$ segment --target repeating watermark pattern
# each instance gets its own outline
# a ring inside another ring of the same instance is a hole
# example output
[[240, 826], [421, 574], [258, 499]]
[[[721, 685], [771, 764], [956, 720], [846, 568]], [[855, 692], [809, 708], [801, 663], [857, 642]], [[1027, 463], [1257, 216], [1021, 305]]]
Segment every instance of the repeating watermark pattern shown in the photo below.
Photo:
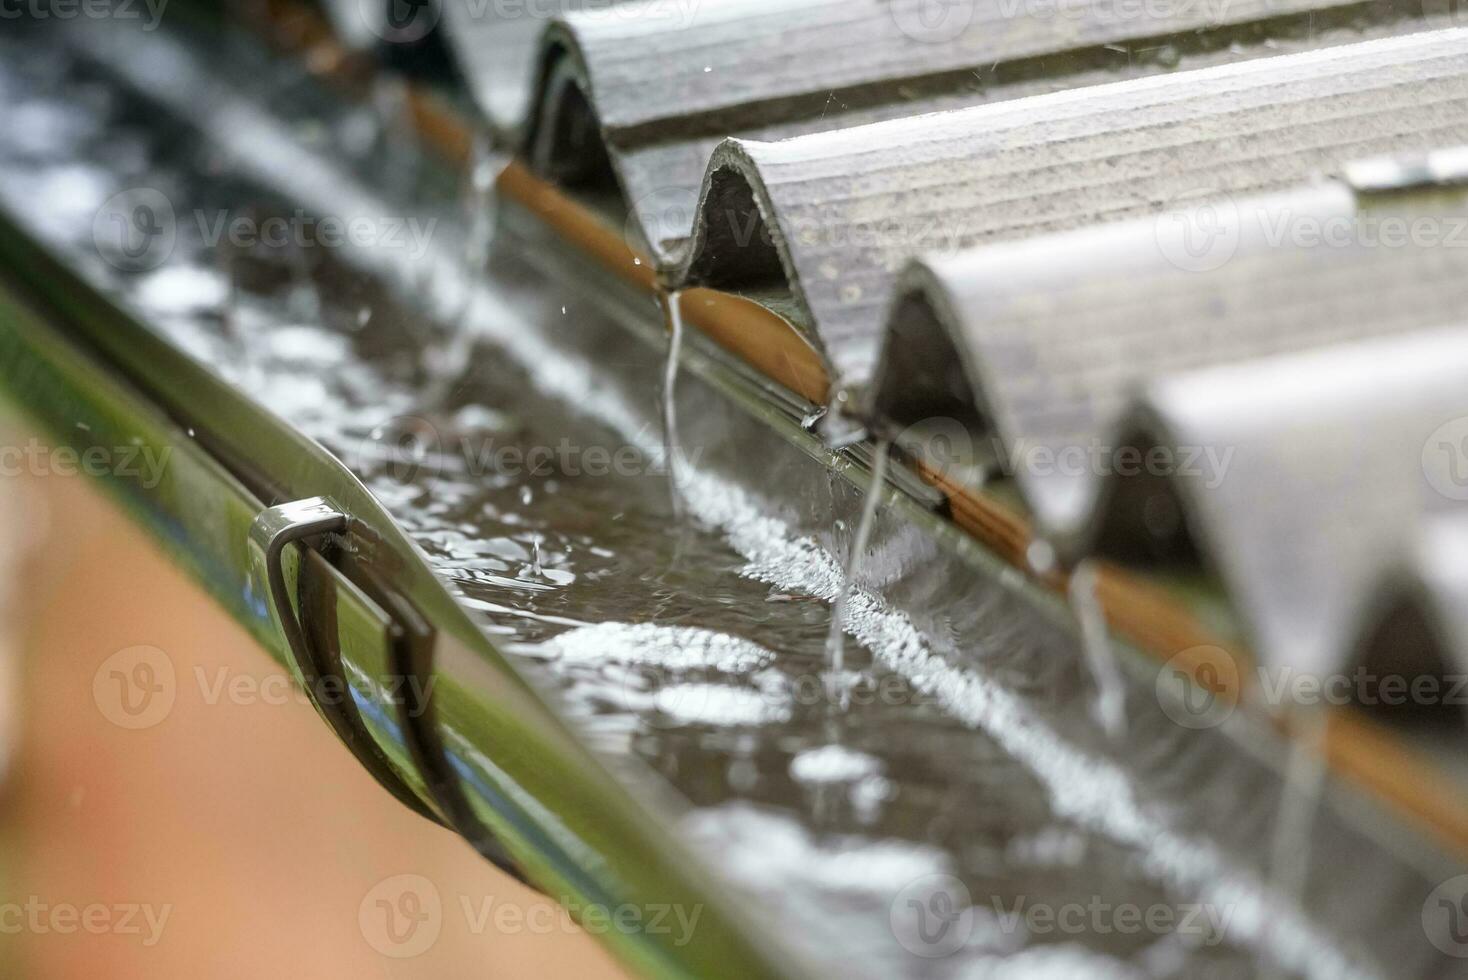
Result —
[[136, 937], [142, 946], [150, 948], [158, 944], [173, 910], [173, 905], [129, 902], [115, 903], [94, 902], [85, 904], [66, 902], [48, 902], [32, 894], [23, 902], [0, 902], [0, 934], [63, 935], [85, 934]]
[[1197, 947], [1215, 946], [1225, 941], [1235, 910], [1231, 904], [1157, 902], [1153, 903], [1115, 902], [1097, 894], [1062, 901], [1023, 895], [992, 895], [984, 905], [976, 905], [966, 884], [950, 874], [936, 873], [917, 878], [898, 892], [889, 909], [889, 925], [900, 946], [917, 956], [934, 959], [951, 956], [970, 945], [991, 950], [1014, 948], [1035, 937], [1137, 935], [1184, 937]]
[[1002, 450], [1010, 474], [1026, 474], [1039, 478], [1062, 476], [1076, 478], [1088, 476], [1102, 478], [1111, 476], [1130, 477], [1145, 475], [1157, 477], [1185, 477], [1198, 482], [1207, 490], [1217, 489], [1224, 482], [1236, 448], [1202, 445], [1161, 445], [1144, 448], [1133, 445], [1107, 443], [1099, 439], [1091, 439], [1084, 445], [1056, 446], [1019, 438]]
[[162, 482], [171, 456], [172, 448], [133, 444], [114, 447], [95, 445], [80, 449], [65, 445], [50, 446], [33, 437], [22, 444], [0, 445], [0, 477], [41, 476], [73, 476], [110, 477], [134, 481], [143, 489], [156, 489]]
[[135, 22], [141, 21], [141, 30], [151, 32], [157, 29], [164, 15], [169, 0], [0, 0], [0, 21], [28, 20], [33, 21], [111, 20]]
[[[418, 416], [397, 416], [373, 427], [355, 448], [355, 456], [347, 461], [359, 472], [385, 471], [392, 479], [408, 484], [420, 478], [448, 474], [478, 477], [632, 477], [667, 474], [667, 459], [661, 451], [649, 452], [636, 442], [618, 445], [582, 444], [564, 436], [555, 443], [526, 443], [515, 432], [477, 431], [443, 435], [431, 420]], [[687, 452], [678, 449], [677, 463], [694, 468], [703, 456], [703, 446]]]
[[[648, 245], [659, 246], [657, 239], [666, 235], [681, 236], [690, 232], [695, 225], [700, 192], [700, 186], [680, 185], [659, 188], [642, 196], [632, 203], [624, 223], [623, 237], [628, 249], [641, 253]], [[752, 243], [759, 223], [757, 214], [730, 211], [729, 220], [742, 231], [742, 236], [734, 239], [744, 245]]]
[[1200, 273], [1213, 271], [1222, 267], [1236, 255], [1240, 243], [1242, 224], [1240, 212], [1231, 197], [1210, 191], [1200, 191], [1181, 195], [1154, 219], [1153, 226], [1157, 246], [1161, 254], [1169, 263], [1184, 271]]
[[1142, 446], [1092, 437], [1083, 443], [1059, 444], [1028, 438], [1004, 440], [995, 435], [976, 436], [961, 421], [940, 416], [908, 425], [895, 439], [893, 443], [919, 459], [927, 469], [942, 476], [962, 480], [993, 467], [1010, 476], [1092, 478], [1148, 476], [1189, 478], [1211, 491], [1224, 483], [1237, 450], [1234, 446], [1189, 444]]
[[[1253, 671], [1248, 699], [1271, 709], [1337, 707], [1427, 708], [1468, 706], [1468, 674], [1404, 674], [1378, 671], [1362, 666], [1323, 674], [1298, 670], [1288, 666], [1271, 667], [1259, 664]], [[1198, 730], [1214, 728], [1224, 723], [1235, 710], [1239, 681], [1244, 675], [1234, 657], [1221, 647], [1192, 647], [1169, 659], [1155, 679], [1158, 703], [1169, 718], [1182, 727]]]
[[740, 677], [711, 664], [708, 668], [676, 669], [654, 664], [627, 664], [603, 669], [610, 673], [619, 707], [638, 714], [650, 727], [671, 729], [698, 723], [756, 723], [786, 716], [795, 711], [824, 707], [838, 708], [920, 706], [937, 704], [937, 695], [917, 687], [910, 679], [900, 675], [853, 672], [840, 676], [814, 671], [791, 673], [775, 669], [762, 670], [750, 677]]
[[1167, 661], [1158, 673], [1155, 683], [1158, 702], [1165, 714], [1175, 723], [1187, 729], [1202, 730], [1215, 728], [1224, 723], [1234, 712], [1237, 702], [1228, 692], [1237, 690], [1238, 675], [1236, 662], [1226, 650], [1215, 645], [1185, 649]]
[[171, 201], [159, 190], [149, 187], [138, 187], [124, 190], [110, 197], [94, 216], [92, 232], [94, 245], [102, 258], [120, 270], [130, 272], [150, 271], [159, 267], [171, 256], [177, 243], [177, 220]]
[[974, 242], [960, 217], [948, 212], [919, 215], [891, 215], [869, 220], [857, 219], [836, 205], [813, 205], [794, 215], [782, 215], [778, 224], [766, 221], [757, 206], [747, 206], [742, 196], [735, 204], [716, 192], [701, 202], [699, 185], [668, 185], [641, 196], [629, 209], [624, 229], [624, 242], [634, 251], [689, 235], [701, 218], [707, 237], [720, 251], [775, 248], [781, 240], [816, 250], [887, 250], [934, 254], [953, 254]]
[[1182, 936], [1201, 947], [1218, 945], [1225, 940], [1235, 910], [1231, 904], [1161, 902], [1145, 904], [1109, 901], [1098, 895], [1089, 896], [1083, 901], [1038, 901], [1022, 895], [1007, 900], [993, 898], [992, 908], [1000, 933], [1007, 936], [1097, 936], [1120, 935]]
[[432, 881], [418, 874], [401, 874], [380, 881], [365, 894], [359, 905], [358, 922], [361, 933], [370, 947], [380, 954], [393, 958], [411, 958], [421, 955], [431, 949], [439, 938], [443, 927], [443, 906], [440, 894]]
[[441, 0], [358, 0], [358, 11], [362, 22], [370, 32], [386, 43], [393, 44], [415, 44], [425, 39], [437, 26], [441, 17]]
[[1425, 442], [1422, 451], [1422, 468], [1429, 485], [1443, 497], [1456, 501], [1468, 501], [1468, 415], [1448, 421], [1436, 429]]
[[[211, 707], [227, 704], [235, 707], [297, 705], [309, 707], [313, 701], [328, 708], [355, 703], [353, 692], [342, 677], [330, 675], [312, 679], [310, 692], [285, 672], [260, 675], [237, 671], [233, 667], [196, 665], [187, 676], [193, 687], [181, 682], [173, 658], [155, 646], [138, 645], [115, 652], [100, 665], [93, 677], [93, 699], [104, 718], [124, 729], [139, 730], [156, 727], [171, 715], [181, 694], [189, 693], [202, 706]], [[374, 695], [393, 705], [408, 704], [414, 714], [426, 710], [436, 678], [390, 675], [375, 678]]]
[[92, 688], [94, 701], [104, 718], [121, 728], [135, 730], [151, 728], [161, 723], [172, 711], [177, 695], [177, 678], [172, 660], [159, 647], [139, 645], [121, 649], [105, 659], [94, 674]]
[[891, 17], [900, 31], [909, 38], [922, 43], [943, 44], [953, 41], [964, 34], [974, 22], [978, 5], [977, 0], [888, 0]]
[[1468, 959], [1468, 874], [1453, 877], [1441, 883], [1430, 893], [1424, 903], [1421, 915], [1424, 932], [1434, 947], [1450, 957]]
[[166, 195], [153, 187], [125, 189], [107, 200], [93, 218], [93, 241], [99, 255], [116, 268], [132, 273], [155, 270], [170, 258], [182, 234], [188, 233], [207, 250], [227, 247], [242, 251], [260, 248], [301, 251], [317, 249], [363, 249], [402, 255], [406, 260], [419, 261], [427, 254], [438, 226], [437, 217], [379, 214], [314, 216], [299, 208], [289, 214], [260, 216], [221, 209], [195, 209], [181, 218]]
[[890, 906], [889, 923], [892, 933], [902, 947], [915, 955], [926, 958], [940, 958], [952, 955], [966, 946], [975, 928], [975, 912], [970, 891], [961, 880], [949, 874], [933, 874], [916, 879], [900, 890]]
[[433, 948], [452, 918], [470, 935], [544, 935], [586, 933], [593, 935], [656, 936], [676, 947], [686, 946], [694, 937], [703, 912], [703, 904], [658, 903], [605, 905], [564, 898], [558, 905], [543, 901], [527, 904], [486, 895], [457, 894], [446, 901], [433, 881], [422, 875], [399, 874], [378, 882], [364, 896], [358, 908], [358, 922], [362, 935], [372, 949], [385, 956], [400, 959], [418, 957]]
[[1205, 273], [1220, 269], [1236, 256], [1246, 234], [1269, 249], [1343, 249], [1375, 250], [1468, 248], [1468, 213], [1393, 214], [1368, 211], [1331, 215], [1270, 204], [1240, 203], [1225, 191], [1203, 190], [1179, 196], [1153, 219], [1154, 235], [1159, 252], [1169, 263], [1183, 271]]

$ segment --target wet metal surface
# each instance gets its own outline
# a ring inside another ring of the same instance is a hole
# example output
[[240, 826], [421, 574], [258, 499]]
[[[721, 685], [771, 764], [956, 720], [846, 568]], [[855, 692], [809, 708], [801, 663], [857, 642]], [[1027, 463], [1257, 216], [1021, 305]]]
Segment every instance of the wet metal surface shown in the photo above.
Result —
[[[419, 202], [374, 228], [375, 259], [357, 261], [360, 250], [253, 241], [272, 218], [289, 228], [300, 204], [241, 176], [250, 169], [211, 140], [44, 46], [0, 42], [0, 94], [23, 124], [0, 131], [0, 204], [168, 338], [338, 455], [388, 508], [487, 631], [607, 759], [636, 758], [658, 772], [688, 805], [679, 826], [782, 939], [845, 971], [928, 976], [1252, 976], [1264, 961], [1305, 976], [1418, 975], [1430, 961], [1418, 910], [1433, 884], [1410, 865], [1411, 841], [1392, 853], [1343, 804], [1320, 815], [1304, 912], [1271, 899], [1256, 857], [1276, 815], [1277, 777], [1224, 731], [1189, 731], [1174, 723], [1148, 683], [1130, 682], [1128, 730], [1111, 741], [1090, 717], [1094, 694], [1073, 628], [982, 562], [961, 562], [888, 506], [879, 513], [850, 603], [844, 674], [833, 681], [824, 670], [826, 631], [863, 498], [844, 480], [740, 411], [688, 371], [678, 380], [683, 516], [671, 511], [657, 399], [661, 355], [614, 324], [596, 297], [555, 280], [519, 243], [500, 242], [490, 271], [498, 306], [465, 300], [443, 325], [414, 310], [373, 267], [398, 254], [405, 269], [463, 261], [466, 196], [427, 166], [357, 176], [386, 183], [377, 216], [393, 216], [392, 195]], [[334, 161], [377, 152], [393, 132], [364, 110], [300, 118], [276, 135]], [[172, 248], [137, 251], [140, 187], [162, 195], [172, 212]], [[278, 105], [308, 105], [309, 83], [283, 76], [271, 92]], [[250, 234], [207, 241], [238, 218]]]

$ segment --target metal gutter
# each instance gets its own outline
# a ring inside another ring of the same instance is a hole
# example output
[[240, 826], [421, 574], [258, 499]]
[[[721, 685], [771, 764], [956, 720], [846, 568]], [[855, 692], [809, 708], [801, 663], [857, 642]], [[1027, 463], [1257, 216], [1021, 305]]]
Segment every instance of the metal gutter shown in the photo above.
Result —
[[[1252, 695], [1243, 675], [1255, 658], [1240, 637], [1219, 631], [1217, 622], [1191, 611], [1183, 597], [1163, 583], [1103, 563], [1099, 578], [1099, 594], [1112, 628], [1141, 652], [1181, 666], [1223, 698], [1248, 700]], [[1456, 854], [1468, 854], [1468, 808], [1461, 793], [1423, 759], [1406, 750], [1372, 722], [1351, 711], [1334, 712], [1324, 748], [1333, 766], [1429, 831]], [[822, 372], [787, 323], [754, 302], [712, 290], [692, 290], [684, 292], [685, 316], [712, 342], [777, 385], [752, 381], [774, 404], [786, 400], [779, 387], [803, 394], [807, 401], [788, 410], [785, 417], [790, 425], [821, 403], [827, 390]], [[534, 240], [555, 255], [561, 242], [571, 241], [590, 260], [562, 273], [570, 281], [583, 281], [600, 267], [625, 291], [650, 292], [658, 286], [652, 263], [638, 253], [603, 211], [535, 176], [526, 168], [512, 163], [499, 182], [502, 196], [533, 217]], [[1010, 564], [1035, 575], [1028, 562], [1033, 537], [1025, 515], [990, 492], [976, 490], [942, 467], [928, 467], [920, 456], [909, 460], [923, 480], [943, 493], [942, 511], [949, 522]], [[468, 159], [467, 122], [429, 96], [415, 102], [415, 118], [423, 136], [453, 161]], [[1064, 592], [1067, 576], [1058, 572], [1035, 576], [1044, 588]], [[647, 330], [645, 307], [633, 302], [623, 322]], [[312, 44], [329, 45], [329, 37], [318, 34]], [[1288, 732], [1289, 719], [1272, 721]]]
[[[473, 625], [380, 505], [339, 462], [119, 310], [65, 266], [39, 251], [19, 228], [3, 219], [0, 244], [9, 272], [0, 329], [7, 394], [46, 430], [79, 450], [141, 443], [171, 459], [166, 478], [157, 488], [116, 481], [108, 487], [282, 664], [293, 664], [250, 547], [251, 528], [274, 504], [326, 496], [352, 517], [353, 533], [342, 546], [386, 573], [392, 589], [432, 625], [433, 714], [452, 769], [466, 774], [475, 816], [533, 882], [572, 909], [684, 901], [709, 907], [694, 941], [679, 947], [646, 932], [608, 934], [614, 949], [630, 966], [650, 976], [789, 975], [790, 960], [773, 960], [768, 943], [752, 944], [716, 891], [698, 877], [696, 862], [684, 855], [658, 816], [626, 792], [627, 772], [614, 781]], [[389, 639], [394, 617], [345, 577], [323, 565], [315, 573], [331, 582], [339, 654], [374, 741], [426, 806], [434, 799], [409, 757], [411, 737], [401, 725], [403, 676], [394, 674]], [[465, 744], [489, 749], [494, 765], [461, 752]], [[649, 785], [638, 797], [654, 801], [662, 795]], [[456, 827], [482, 847], [474, 827]], [[70, 339], [51, 326], [65, 323]], [[300, 561], [288, 553], [288, 571]]]

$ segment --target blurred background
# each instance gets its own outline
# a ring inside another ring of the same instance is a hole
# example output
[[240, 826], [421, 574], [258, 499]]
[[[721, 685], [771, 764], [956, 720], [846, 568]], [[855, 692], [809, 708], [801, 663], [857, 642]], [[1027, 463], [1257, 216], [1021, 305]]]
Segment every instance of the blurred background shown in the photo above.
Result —
[[[280, 667], [157, 550], [87, 477], [24, 474], [0, 478], [0, 735], [5, 770], [0, 811], [0, 976], [33, 978], [424, 977], [621, 976], [611, 959], [555, 905], [482, 862], [463, 840], [413, 815], [380, 789], [296, 694]], [[24, 447], [33, 435], [0, 407], [0, 447]]]

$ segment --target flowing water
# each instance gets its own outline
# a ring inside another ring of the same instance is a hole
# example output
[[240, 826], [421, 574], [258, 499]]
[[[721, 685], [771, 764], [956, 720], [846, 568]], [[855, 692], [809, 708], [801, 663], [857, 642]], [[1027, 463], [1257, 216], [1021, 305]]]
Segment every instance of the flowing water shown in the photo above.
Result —
[[1068, 590], [1071, 609], [1080, 627], [1081, 641], [1096, 689], [1092, 710], [1099, 723], [1113, 739], [1120, 740], [1125, 733], [1126, 721], [1125, 685], [1115, 651], [1112, 647], [1105, 612], [1098, 596], [1098, 570], [1095, 562], [1083, 561], [1075, 569], [1070, 580]]
[[[1301, 901], [1307, 887], [1312, 849], [1311, 829], [1320, 806], [1325, 773], [1325, 736], [1328, 722], [1322, 710], [1314, 708], [1296, 713], [1301, 729], [1291, 747], [1286, 767], [1284, 790], [1271, 840], [1270, 861], [1271, 887], [1291, 901]], [[1261, 965], [1261, 974], [1276, 978], [1283, 976], [1274, 964], [1265, 963]]]
[[[880, 441], [875, 448], [869, 488], [844, 567], [842, 580], [834, 606], [826, 644], [829, 673], [832, 685], [840, 685], [845, 665], [845, 641], [848, 609], [851, 593], [857, 580], [861, 562], [868, 548], [877, 511], [884, 494], [890, 445]], [[845, 707], [845, 693], [841, 694], [841, 705]]]
[[[1131, 725], [1108, 741], [1087, 716], [1093, 685], [1074, 675], [1075, 639], [993, 587], [907, 596], [906, 574], [936, 560], [930, 546], [895, 537], [869, 493], [843, 563], [835, 538], [806, 530], [800, 513], [851, 515], [851, 493], [833, 482], [825, 498], [783, 503], [757, 486], [769, 459], [746, 458], [743, 482], [699, 455], [707, 438], [677, 453], [671, 393], [681, 332], [675, 319], [661, 409], [655, 392], [659, 358], [626, 336], [594, 357], [569, 339], [607, 321], [594, 298], [547, 278], [508, 249], [495, 251], [488, 291], [463, 292], [463, 238], [412, 276], [458, 283], [430, 318], [383, 280], [398, 260], [316, 248], [305, 265], [319, 308], [296, 304], [300, 257], [257, 243], [219, 254], [187, 218], [195, 214], [289, 215], [296, 206], [260, 184], [262, 168], [288, 165], [296, 187], [318, 188], [350, 212], [371, 205], [353, 181], [401, 185], [404, 164], [353, 157], [361, 123], [352, 113], [307, 115], [296, 134], [314, 154], [351, 163], [332, 180], [284, 143], [251, 163], [246, 143], [223, 153], [216, 139], [118, 91], [95, 70], [0, 38], [0, 93], [28, 123], [0, 131], [0, 204], [168, 339], [338, 455], [396, 517], [479, 624], [603, 756], [639, 760], [689, 804], [678, 830], [791, 943], [847, 973], [878, 976], [1251, 977], [1261, 961], [1302, 977], [1386, 976], [1368, 934], [1385, 949], [1414, 950], [1416, 909], [1390, 924], [1349, 878], [1338, 880], [1340, 922], [1323, 923], [1275, 894], [1240, 854], [1271, 827], [1278, 798], [1270, 772], [1209, 733], [1182, 732], [1150, 701], [1130, 700]], [[121, 188], [163, 188], [178, 218], [176, 246], [146, 267], [122, 262], [94, 237], [93, 220]], [[1403, 873], [1339, 821], [1319, 815], [1313, 833], [1352, 851], [1357, 871], [1380, 880]], [[450, 335], [469, 350], [447, 373], [422, 355]], [[1166, 913], [1170, 928], [1120, 928], [1120, 909]], [[451, 215], [462, 206], [450, 187], [411, 213]], [[832, 713], [826, 684], [836, 666], [846, 710]], [[667, 467], [678, 458], [678, 512], [669, 503]], [[833, 624], [853, 639], [828, 661]], [[877, 453], [872, 486], [883, 483], [886, 447]], [[1099, 686], [1106, 687], [1104, 660], [1091, 657]]]
[[682, 347], [684, 328], [681, 292], [674, 291], [666, 294], [663, 298], [667, 323], [668, 344], [662, 382], [661, 407], [663, 434], [663, 455], [667, 470], [670, 505], [676, 518], [682, 518], [677, 466], [680, 453], [678, 436], [676, 390]]

